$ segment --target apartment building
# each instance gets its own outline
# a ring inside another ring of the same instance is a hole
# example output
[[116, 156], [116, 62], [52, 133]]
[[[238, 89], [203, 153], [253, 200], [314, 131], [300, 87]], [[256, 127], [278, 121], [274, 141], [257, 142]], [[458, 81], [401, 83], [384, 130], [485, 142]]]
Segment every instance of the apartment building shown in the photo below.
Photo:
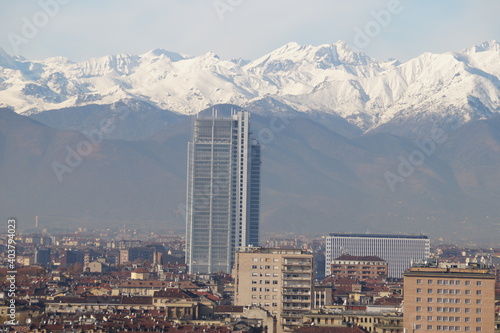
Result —
[[373, 279], [373, 280], [386, 278], [388, 274], [388, 263], [384, 260], [376, 256], [354, 256], [345, 254], [332, 260], [331, 267], [331, 274], [337, 278], [356, 278], [360, 280], [364, 280]]
[[434, 332], [449, 331], [493, 333], [495, 322], [495, 277], [488, 268], [478, 264], [450, 264], [444, 265], [435, 263], [412, 266], [404, 275], [404, 327], [407, 332]]
[[313, 255], [303, 250], [297, 249], [253, 248], [249, 248], [236, 253], [235, 264], [233, 272], [236, 287], [235, 296], [235, 305], [244, 306], [260, 306], [268, 311], [277, 318], [279, 332], [289, 331], [301, 324], [303, 315], [311, 310], [313, 306], [313, 285], [314, 278]]

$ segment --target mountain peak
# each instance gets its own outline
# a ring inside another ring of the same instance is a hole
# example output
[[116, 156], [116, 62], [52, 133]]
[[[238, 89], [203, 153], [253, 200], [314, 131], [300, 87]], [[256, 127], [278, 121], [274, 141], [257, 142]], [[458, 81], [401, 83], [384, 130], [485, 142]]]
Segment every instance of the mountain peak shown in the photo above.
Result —
[[6, 68], [15, 68], [15, 62], [11, 55], [10, 55], [6, 52], [0, 47], [0, 66]]
[[273, 71], [280, 71], [289, 70], [293, 68], [298, 68], [304, 65], [309, 66], [313, 66], [319, 69], [327, 69], [341, 65], [352, 65], [356, 66], [360, 65], [364, 66], [376, 61], [360, 51], [354, 51], [350, 45], [344, 41], [341, 40], [332, 44], [323, 44], [318, 46], [308, 45], [301, 45], [295, 42], [291, 42], [250, 63], [247, 67], [250, 69], [264, 66], [266, 72]]
[[489, 40], [491, 41], [486, 41], [480, 44], [469, 47], [462, 51], [462, 53], [468, 54], [484, 52], [491, 51], [500, 52], [500, 43], [495, 40]]
[[164, 49], [158, 48], [151, 50], [143, 55], [141, 56], [144, 57], [166, 57], [170, 59], [171, 61], [175, 62], [186, 59], [187, 58], [191, 58], [191, 56], [169, 51]]

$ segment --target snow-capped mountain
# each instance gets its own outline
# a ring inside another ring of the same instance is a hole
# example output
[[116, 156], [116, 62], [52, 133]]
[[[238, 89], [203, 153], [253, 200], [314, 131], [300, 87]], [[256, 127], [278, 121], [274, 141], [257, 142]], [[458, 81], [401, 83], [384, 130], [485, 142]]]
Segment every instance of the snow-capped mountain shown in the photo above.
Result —
[[93, 104], [110, 104], [123, 100], [138, 100], [183, 114], [192, 114], [215, 104], [227, 103], [245, 106], [271, 99], [302, 112], [321, 112], [341, 117], [365, 130], [393, 124], [451, 120], [461, 123], [476, 119], [487, 118], [500, 112], [500, 44], [493, 41], [468, 48], [459, 53], [451, 52], [436, 54], [427, 53], [403, 63], [396, 61], [379, 61], [353, 49], [343, 41], [332, 44], [313, 46], [290, 43], [254, 61], [237, 60], [222, 60], [212, 52], [195, 57], [157, 49], [138, 56], [123, 54], [92, 59], [76, 63], [61, 57], [32, 61], [19, 57], [13, 57], [0, 50], [0, 106], [11, 106], [19, 113], [35, 113], [45, 110]]

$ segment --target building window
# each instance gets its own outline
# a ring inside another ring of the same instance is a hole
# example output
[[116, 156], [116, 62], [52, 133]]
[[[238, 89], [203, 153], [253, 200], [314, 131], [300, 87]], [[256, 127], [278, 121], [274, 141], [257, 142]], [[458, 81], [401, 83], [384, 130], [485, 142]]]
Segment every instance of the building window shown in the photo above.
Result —
[[427, 330], [432, 330], [433, 328], [433, 326], [431, 325], [427, 325]]
[[480, 327], [476, 327], [476, 332], [481, 332], [482, 330], [482, 328]]
[[419, 315], [417, 315], [416, 318], [417, 321], [421, 321], [422, 319], [423, 318]]
[[471, 281], [465, 281], [465, 285], [468, 286], [472, 285], [471, 284]]
[[482, 281], [476, 281], [476, 286], [482, 286]]
[[482, 322], [482, 318], [478, 317], [477, 319], [476, 317], [476, 323], [481, 323]]
[[421, 288], [417, 288], [416, 291], [418, 293], [422, 293], [422, 289]]
[[480, 308], [476, 308], [476, 313], [478, 314], [482, 313], [482, 309]]
[[429, 289], [427, 290], [428, 294], [432, 294], [433, 293], [433, 289]]
[[418, 284], [422, 284], [422, 280], [421, 279], [417, 279], [416, 282]]
[[429, 312], [433, 312], [433, 307], [427, 307], [427, 311]]
[[476, 293], [476, 295], [482, 295], [482, 291], [481, 290], [477, 290]]
[[476, 299], [476, 304], [482, 304], [482, 300], [480, 299]]
[[422, 311], [422, 307], [421, 306], [417, 306], [416, 309], [417, 312], [421, 312]]
[[422, 302], [422, 298], [421, 297], [417, 297], [416, 300], [416, 302], [420, 302], [418, 303]]
[[427, 302], [430, 303], [434, 302], [433, 301], [433, 298], [427, 298]]
[[433, 317], [431, 316], [427, 316], [427, 321], [433, 321]]
[[431, 279], [429, 279], [428, 282], [429, 285], [433, 284], [433, 280]]
[[415, 329], [417, 330], [421, 330], [422, 329], [422, 325], [415, 325]]

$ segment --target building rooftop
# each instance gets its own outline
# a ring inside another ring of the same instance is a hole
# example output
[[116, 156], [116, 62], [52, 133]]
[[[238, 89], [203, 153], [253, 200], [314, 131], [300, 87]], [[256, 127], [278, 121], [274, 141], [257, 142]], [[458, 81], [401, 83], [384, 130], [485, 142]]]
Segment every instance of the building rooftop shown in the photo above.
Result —
[[404, 274], [404, 276], [426, 276], [441, 277], [448, 276], [468, 278], [495, 279], [496, 279], [496, 276], [490, 272], [489, 268], [477, 267], [460, 268], [442, 267], [419, 267], [413, 266], [408, 269]]
[[250, 248], [241, 249], [237, 252], [244, 253], [251, 253], [272, 254], [295, 254], [293, 255], [300, 254], [313, 254], [305, 250], [301, 249], [287, 248], [270, 248], [252, 247], [248, 247]]
[[347, 254], [344, 254], [334, 259], [333, 260], [333, 261], [340, 260], [359, 261], [381, 261], [385, 262], [385, 260], [379, 257], [375, 256], [355, 256]]
[[394, 238], [413, 239], [429, 239], [428, 236], [422, 235], [410, 235], [378, 234], [365, 234], [345, 233], [331, 233], [328, 235], [336, 237], [350, 237], [377, 238]]

